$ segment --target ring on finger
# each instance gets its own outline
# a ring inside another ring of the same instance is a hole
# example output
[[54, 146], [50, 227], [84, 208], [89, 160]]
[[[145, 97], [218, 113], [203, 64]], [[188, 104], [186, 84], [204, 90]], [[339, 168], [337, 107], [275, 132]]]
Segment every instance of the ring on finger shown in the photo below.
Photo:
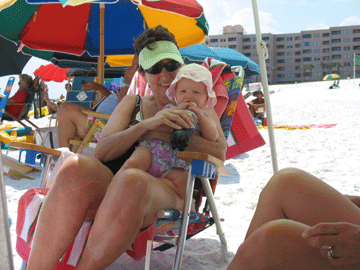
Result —
[[336, 258], [333, 253], [333, 246], [329, 246], [328, 248], [328, 252], [327, 255], [329, 260], [334, 260]]

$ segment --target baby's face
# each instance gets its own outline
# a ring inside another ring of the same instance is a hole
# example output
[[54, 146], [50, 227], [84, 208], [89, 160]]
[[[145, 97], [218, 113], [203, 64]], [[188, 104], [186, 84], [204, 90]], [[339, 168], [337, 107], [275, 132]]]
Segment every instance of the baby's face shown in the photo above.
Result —
[[186, 78], [183, 78], [177, 82], [176, 87], [176, 99], [180, 105], [180, 103], [189, 102], [194, 102], [199, 108], [203, 108], [206, 103], [208, 96], [207, 89], [205, 84], [201, 82], [196, 82], [190, 79]]

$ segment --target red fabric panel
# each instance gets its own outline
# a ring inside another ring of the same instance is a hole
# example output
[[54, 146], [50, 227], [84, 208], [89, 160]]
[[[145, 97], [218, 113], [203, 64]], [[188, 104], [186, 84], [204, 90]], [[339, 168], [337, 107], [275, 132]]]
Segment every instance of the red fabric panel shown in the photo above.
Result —
[[81, 55], [84, 51], [86, 35], [87, 35], [87, 26], [91, 5], [92, 4], [85, 4], [75, 7], [68, 6], [63, 8], [61, 4], [43, 4], [34, 14], [20, 34], [19, 38], [22, 43], [30, 48], [68, 53], [77, 55]]
[[[21, 90], [17, 92], [16, 92], [14, 96], [10, 98], [12, 98], [16, 103], [24, 103], [29, 93], [27, 90]], [[23, 105], [10, 105], [6, 106], [6, 111], [13, 115], [13, 116], [18, 117], [23, 107]]]

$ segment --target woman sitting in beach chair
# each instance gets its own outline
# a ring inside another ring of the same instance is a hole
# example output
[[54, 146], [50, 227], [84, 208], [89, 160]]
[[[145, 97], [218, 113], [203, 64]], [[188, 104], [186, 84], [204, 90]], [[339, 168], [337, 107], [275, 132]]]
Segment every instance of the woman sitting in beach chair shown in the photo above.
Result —
[[263, 94], [261, 90], [256, 90], [258, 91], [253, 92], [253, 97], [254, 95], [255, 99], [253, 99], [247, 103], [249, 110], [255, 121], [255, 124], [258, 118], [261, 122], [262, 122], [264, 118], [265, 110], [265, 102]]

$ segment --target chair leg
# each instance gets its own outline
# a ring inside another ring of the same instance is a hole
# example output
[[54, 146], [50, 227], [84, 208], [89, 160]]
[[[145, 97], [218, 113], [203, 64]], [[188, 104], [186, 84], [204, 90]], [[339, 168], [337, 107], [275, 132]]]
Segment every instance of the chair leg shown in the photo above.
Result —
[[202, 184], [204, 188], [207, 199], [210, 206], [210, 210], [214, 219], [215, 224], [217, 229], [217, 233], [219, 236], [221, 244], [222, 258], [224, 264], [227, 260], [227, 243], [224, 232], [223, 231], [220, 222], [220, 218], [216, 207], [215, 202], [210, 183], [208, 178], [201, 178]]
[[185, 197], [184, 206], [181, 222], [179, 235], [176, 243], [177, 247], [174, 264], [173, 270], [179, 270], [181, 269], [182, 259], [183, 250], [184, 250], [187, 231], [191, 206], [193, 192], [194, 188], [195, 178], [196, 177], [191, 174], [192, 168], [190, 164], [189, 171], [187, 182], [186, 193]]
[[151, 251], [152, 251], [151, 249], [153, 241], [152, 240], [148, 240], [147, 243], [146, 253], [145, 264], [144, 270], [149, 270], [150, 268], [150, 263]]

